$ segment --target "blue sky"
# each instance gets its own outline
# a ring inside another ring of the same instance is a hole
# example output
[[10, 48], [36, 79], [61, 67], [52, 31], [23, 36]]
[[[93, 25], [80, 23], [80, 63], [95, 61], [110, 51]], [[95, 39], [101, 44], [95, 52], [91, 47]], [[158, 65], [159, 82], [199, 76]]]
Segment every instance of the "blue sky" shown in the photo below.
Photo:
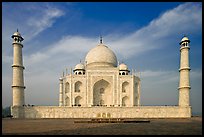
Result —
[[202, 3], [190, 2], [112, 2], [72, 2], [74, 3], [66, 2], [42, 2], [17, 2], [13, 3], [9, 2], [2, 2], [2, 81], [2, 102], [4, 107], [12, 104], [12, 91], [11, 87], [12, 79], [12, 41], [11, 36], [18, 28], [21, 34], [24, 38], [23, 44], [24, 44], [23, 52], [25, 71], [24, 71], [26, 91], [25, 92], [25, 98], [26, 104], [45, 105], [58, 105], [59, 87], [59, 78], [65, 68], [73, 67], [81, 60], [83, 61], [88, 51], [99, 43], [99, 38], [102, 34], [104, 44], [111, 48], [117, 56], [118, 61], [126, 63], [130, 70], [136, 69], [137, 73], [141, 71], [141, 84], [142, 88], [141, 93], [141, 105], [177, 105], [178, 101], [179, 61], [180, 56], [179, 43], [185, 33], [191, 41], [190, 58], [190, 64], [191, 70], [190, 74], [191, 80], [190, 102], [192, 107], [193, 113], [202, 113], [202, 30]]

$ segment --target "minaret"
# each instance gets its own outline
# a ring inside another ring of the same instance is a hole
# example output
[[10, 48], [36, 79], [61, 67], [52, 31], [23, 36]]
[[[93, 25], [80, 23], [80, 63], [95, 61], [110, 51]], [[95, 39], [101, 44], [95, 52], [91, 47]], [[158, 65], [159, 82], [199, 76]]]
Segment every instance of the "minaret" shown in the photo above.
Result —
[[59, 94], [59, 106], [63, 106], [63, 79], [61, 78], [58, 80], [60, 81]]
[[13, 40], [14, 40], [12, 44], [13, 46], [13, 66], [12, 64], [13, 72], [13, 81], [12, 85], [13, 97], [13, 106], [21, 106], [25, 104], [24, 95], [24, 88], [25, 90], [24, 82], [23, 69], [24, 71], [23, 61], [22, 52], [23, 44], [21, 42], [25, 39], [23, 39], [18, 31], [18, 29], [12, 36]]
[[190, 78], [189, 74], [190, 70], [189, 61], [189, 52], [190, 48], [189, 46], [190, 40], [185, 36], [184, 36], [179, 44], [180, 44], [180, 70], [179, 68], [180, 75], [179, 88], [178, 86], [179, 94], [179, 106], [182, 107], [190, 106], [189, 99], [189, 92], [191, 87], [190, 86]]

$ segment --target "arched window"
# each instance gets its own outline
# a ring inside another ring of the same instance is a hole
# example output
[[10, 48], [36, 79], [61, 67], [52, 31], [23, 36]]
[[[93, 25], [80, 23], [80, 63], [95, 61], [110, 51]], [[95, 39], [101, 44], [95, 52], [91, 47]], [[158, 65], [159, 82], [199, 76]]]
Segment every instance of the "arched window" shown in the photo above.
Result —
[[65, 101], [65, 106], [69, 106], [70, 104], [70, 102], [68, 101], [70, 101], [68, 96], [67, 98], [66, 96]]
[[125, 72], [122, 72], [122, 75], [125, 75]]
[[122, 106], [127, 106], [128, 102], [128, 97], [126, 96], [122, 98]]
[[75, 84], [75, 92], [80, 92], [81, 90], [82, 83], [79, 81], [78, 80]]
[[129, 87], [129, 83], [127, 81], [123, 83], [122, 86], [122, 91], [123, 93], [127, 92]]
[[66, 82], [65, 87], [65, 93], [68, 93], [69, 91], [69, 84], [70, 83]]
[[82, 98], [81, 96], [77, 96], [75, 99], [75, 106], [81, 106], [81, 102]]
[[77, 73], [80, 75], [83, 73], [79, 72]]

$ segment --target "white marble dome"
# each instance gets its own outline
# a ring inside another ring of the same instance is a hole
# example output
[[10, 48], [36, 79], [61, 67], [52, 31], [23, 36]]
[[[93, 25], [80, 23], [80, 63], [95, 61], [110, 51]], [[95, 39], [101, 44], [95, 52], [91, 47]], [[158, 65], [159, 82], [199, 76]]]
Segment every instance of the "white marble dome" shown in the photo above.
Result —
[[20, 42], [18, 41], [23, 41], [24, 40], [21, 36], [21, 35], [18, 31], [17, 29], [17, 32], [16, 32], [11, 36], [14, 40]]
[[12, 35], [17, 36], [21, 37], [21, 35], [18, 31], [16, 32]]
[[105, 45], [101, 43], [102, 44], [100, 44], [89, 51], [85, 58], [85, 60], [87, 67], [116, 67], [117, 65], [117, 58], [113, 51]]
[[119, 65], [119, 70], [128, 70], [128, 68], [126, 64], [123, 63]]
[[18, 31], [18, 28], [17, 31], [12, 35], [12, 39], [14, 36], [21, 37], [21, 35]]
[[184, 43], [182, 42], [186, 41], [190, 43], [190, 39], [189, 41], [188, 37], [184, 36], [181, 40], [179, 44]]
[[80, 63], [76, 65], [74, 70], [84, 70], [85, 68], [83, 64]]

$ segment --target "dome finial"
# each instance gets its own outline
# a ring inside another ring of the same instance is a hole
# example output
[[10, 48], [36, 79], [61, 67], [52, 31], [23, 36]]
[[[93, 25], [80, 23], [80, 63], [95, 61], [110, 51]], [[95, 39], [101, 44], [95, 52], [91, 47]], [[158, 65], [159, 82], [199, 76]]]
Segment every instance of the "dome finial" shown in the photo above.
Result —
[[102, 44], [102, 36], [100, 36], [100, 44]]
[[18, 33], [18, 29], [17, 27], [17, 31]]

